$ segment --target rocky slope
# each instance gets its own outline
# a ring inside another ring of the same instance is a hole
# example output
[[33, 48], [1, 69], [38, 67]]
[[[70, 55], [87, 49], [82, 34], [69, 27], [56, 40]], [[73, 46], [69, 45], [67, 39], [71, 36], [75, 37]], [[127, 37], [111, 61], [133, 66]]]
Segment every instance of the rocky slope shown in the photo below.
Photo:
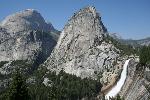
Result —
[[147, 80], [149, 79], [145, 77], [148, 77], [150, 75], [150, 73], [149, 75], [150, 70], [144, 69], [140, 66], [137, 64], [139, 63], [134, 61], [136, 60], [130, 60], [130, 62], [128, 68], [128, 73], [126, 81], [119, 94], [125, 98], [125, 100], [149, 100], [150, 98], [150, 92], [148, 88], [149, 86], [150, 88], [150, 80]]
[[24, 31], [33, 30], [42, 30], [46, 32], [51, 32], [49, 31], [55, 30], [52, 25], [52, 24], [49, 23], [49, 24], [45, 22], [44, 18], [42, 17], [40, 13], [33, 9], [26, 9], [26, 10], [18, 12], [14, 14], [8, 16], [1, 22], [1, 26], [5, 28], [8, 31], [6, 32], [15, 33]]
[[104, 86], [106, 83], [107, 87], [109, 85], [111, 86], [116, 80], [119, 75], [121, 70], [121, 66], [124, 60], [120, 57], [120, 50], [115, 47], [111, 42], [111, 41], [107, 42], [106, 43], [105, 38], [107, 34], [107, 30], [104, 26], [101, 20], [101, 16], [97, 13], [95, 8], [93, 7], [87, 7], [82, 9], [78, 12], [74, 14], [65, 26], [61, 34], [56, 46], [50, 56], [43, 65], [44, 66], [49, 70], [58, 72], [63, 69], [66, 73], [74, 74], [77, 76], [84, 78], [86, 77], [94, 79], [100, 79]]
[[128, 40], [121, 40], [121, 42], [135, 46], [145, 46], [143, 45], [148, 46], [150, 45], [150, 37], [146, 38], [137, 40], [128, 39], [130, 40], [126, 39]]
[[51, 24], [47, 24], [41, 15], [35, 10], [31, 9], [27, 9], [27, 10], [22, 11], [11, 15], [7, 17], [1, 22], [0, 27], [0, 61], [20, 60], [27, 60], [25, 59], [31, 60], [35, 60], [41, 58], [41, 62], [43, 62], [50, 54], [57, 41], [59, 35], [57, 30], [55, 30]]
[[25, 73], [27, 75], [32, 74], [33, 71], [37, 69], [38, 65], [44, 62], [51, 53], [51, 52], [56, 44], [57, 41], [59, 36], [59, 31], [57, 31], [49, 22], [49, 24], [45, 22], [44, 18], [36, 10], [30, 9], [26, 9], [28, 10], [21, 11], [14, 14], [10, 15], [3, 20], [0, 24], [0, 91], [1, 91], [6, 88], [11, 79], [11, 75], [16, 69], [20, 69], [21, 73]]
[[120, 42], [124, 44], [131, 45], [135, 47], [145, 46], [149, 46], [150, 44], [150, 37], [149, 37], [142, 39], [135, 40], [131, 39], [124, 39], [117, 33], [109, 33], [111, 37], [112, 37]]
[[[56, 71], [57, 75], [63, 69], [66, 73], [73, 74], [82, 78], [89, 78], [96, 79], [100, 80], [103, 85], [102, 92], [105, 93], [115, 84], [120, 74], [125, 60], [128, 59], [128, 56], [121, 56], [121, 51], [113, 44], [112, 40], [107, 39], [108, 34], [106, 29], [102, 22], [100, 14], [95, 11], [97, 10], [93, 7], [85, 7], [73, 15], [65, 26], [59, 37], [59, 32], [50, 24], [46, 23], [43, 17], [36, 10], [30, 9], [13, 14], [7, 17], [1, 22], [0, 27], [0, 91], [6, 88], [10, 81], [11, 80], [10, 75], [18, 68], [26, 75], [31, 74], [36, 67], [32, 65], [32, 61], [36, 66], [44, 62], [38, 70], [41, 74], [39, 80], [43, 80], [44, 84], [52, 79], [47, 78], [48, 75], [46, 71]], [[125, 97], [125, 100], [149, 100], [150, 94], [148, 88], [150, 89], [150, 78], [149, 69], [141, 69], [139, 72], [136, 67], [138, 62], [134, 62], [134, 60], [131, 60], [128, 69], [128, 75], [125, 83], [120, 93], [121, 96]], [[37, 76], [30, 76], [29, 80], [32, 84], [32, 82], [36, 81]]]

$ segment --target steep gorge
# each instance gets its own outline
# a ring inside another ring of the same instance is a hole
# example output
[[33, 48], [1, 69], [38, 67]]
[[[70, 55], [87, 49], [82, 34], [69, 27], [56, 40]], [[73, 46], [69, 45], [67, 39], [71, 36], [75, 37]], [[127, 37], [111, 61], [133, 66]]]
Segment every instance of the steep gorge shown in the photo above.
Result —
[[[11, 15], [5, 18], [0, 25], [0, 77], [0, 87], [5, 88], [6, 84], [10, 81], [10, 77], [6, 77], [8, 76], [13, 72], [18, 65], [23, 73], [29, 73], [32, 69], [34, 66], [26, 62], [26, 60], [30, 61], [34, 61], [37, 65], [41, 64], [39, 68], [36, 70], [42, 73], [40, 81], [48, 86], [51, 86], [47, 83], [52, 81], [48, 76], [49, 73], [54, 72], [58, 75], [59, 72], [63, 70], [67, 73], [68, 77], [71, 73], [72, 74], [83, 79], [92, 79], [97, 80], [101, 82], [103, 86], [101, 92], [106, 93], [114, 87], [121, 74], [121, 72], [124, 73], [123, 65], [128, 58], [129, 60], [129, 55], [122, 54], [122, 49], [118, 48], [114, 42], [108, 39], [109, 34], [102, 21], [101, 15], [97, 12], [95, 8], [91, 6], [81, 9], [72, 16], [67, 23], [64, 28], [59, 37], [59, 32], [50, 24], [46, 23], [43, 17], [36, 10], [30, 9], [25, 10]], [[129, 61], [129, 65], [127, 69], [127, 77], [123, 86], [119, 87], [119, 91], [114, 91], [117, 93], [114, 95], [118, 94], [125, 98], [125, 100], [149, 100], [150, 94], [146, 86], [150, 84], [148, 80], [144, 77], [150, 77], [144, 73], [148, 73], [150, 72], [145, 70], [139, 73], [137, 70], [137, 66], [138, 62], [134, 59]], [[31, 75], [29, 79], [34, 79], [30, 82], [35, 81], [36, 84], [38, 76]], [[60, 82], [62, 77], [59, 77]], [[131, 56], [134, 58], [135, 54]], [[25, 64], [27, 66], [21, 66]]]

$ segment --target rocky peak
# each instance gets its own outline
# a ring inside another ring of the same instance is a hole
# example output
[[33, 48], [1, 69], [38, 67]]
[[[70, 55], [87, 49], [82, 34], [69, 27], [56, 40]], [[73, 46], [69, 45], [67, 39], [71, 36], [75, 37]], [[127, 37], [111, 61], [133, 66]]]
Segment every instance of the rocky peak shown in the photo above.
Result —
[[82, 40], [80, 40], [86, 42], [87, 41], [89, 42], [89, 46], [91, 46], [99, 44], [103, 39], [104, 33], [108, 31], [107, 30], [104, 26], [98, 13], [97, 13], [95, 8], [90, 6], [91, 7], [86, 7], [82, 9], [73, 15], [66, 25], [65, 26], [61, 36], [57, 44], [56, 49], [58, 46], [59, 48], [60, 42], [64, 42], [62, 41], [64, 37], [68, 37], [68, 40], [66, 41], [70, 42], [70, 39], [78, 37], [84, 37], [84, 39]]
[[0, 25], [0, 61], [20, 60], [25, 60], [27, 59], [32, 61], [38, 59], [39, 61], [37, 62], [42, 62], [49, 56], [57, 41], [58, 35], [59, 37], [58, 31], [53, 28], [52, 24], [50, 24], [46, 23], [44, 19], [39, 12], [33, 9], [26, 9], [26, 10], [15, 13], [11, 15], [10, 15], [3, 20]]
[[13, 33], [25, 31], [30, 30], [42, 30], [47, 32], [55, 29], [53, 27], [51, 24], [47, 24], [44, 19], [39, 12], [33, 9], [26, 9], [26, 10], [18, 12], [14, 14], [8, 16], [1, 22], [1, 26], [4, 28], [6, 28], [8, 32], [12, 33], [13, 31]]
[[47, 60], [47, 61], [42, 65], [47, 67], [47, 69], [58, 72], [63, 69], [65, 72], [76, 75], [83, 78], [88, 77], [96, 79], [100, 72], [103, 78], [103, 83], [110, 83], [107, 81], [115, 80], [115, 77], [117, 77], [119, 69], [120, 68], [116, 67], [118, 65], [117, 60], [118, 57], [119, 59], [119, 52], [120, 52], [113, 44], [106, 42], [104, 38], [107, 31], [103, 24], [99, 15], [96, 11], [94, 7], [86, 7], [82, 9], [81, 9], [71, 17], [71, 18], [65, 26], [64, 29], [61, 34], [56, 46], [50, 56]]
[[75, 16], [76, 16], [87, 13], [93, 14], [92, 15], [95, 19], [98, 15], [99, 16], [97, 12], [96, 11], [95, 7], [89, 6], [87, 7], [86, 7], [82, 9], [79, 9], [81, 10], [74, 15]]

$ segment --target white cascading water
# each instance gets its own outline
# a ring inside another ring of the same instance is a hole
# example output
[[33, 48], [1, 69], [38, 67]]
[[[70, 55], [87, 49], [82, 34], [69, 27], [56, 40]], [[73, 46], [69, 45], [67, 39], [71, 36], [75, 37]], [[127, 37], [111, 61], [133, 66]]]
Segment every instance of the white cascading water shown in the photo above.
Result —
[[130, 60], [126, 60], [125, 65], [124, 63], [122, 74], [121, 72], [121, 77], [115, 86], [106, 94], [105, 98], [108, 100], [109, 100], [109, 97], [114, 97], [118, 94], [122, 87], [125, 81], [127, 73], [127, 68], [129, 61]]

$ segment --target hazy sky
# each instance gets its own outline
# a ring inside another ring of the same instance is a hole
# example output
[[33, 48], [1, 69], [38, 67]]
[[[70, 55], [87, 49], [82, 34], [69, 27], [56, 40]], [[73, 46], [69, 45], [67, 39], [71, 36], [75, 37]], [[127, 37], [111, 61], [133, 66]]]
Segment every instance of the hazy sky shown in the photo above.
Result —
[[150, 0], [0, 0], [0, 20], [3, 20], [6, 16], [16, 12], [22, 10], [30, 8], [38, 10], [46, 20], [51, 22], [56, 29], [61, 30], [62, 30], [68, 19], [76, 12], [83, 7], [91, 5], [91, 6], [95, 6], [97, 10], [100, 14], [102, 16], [102, 20], [109, 32], [114, 33], [118, 33], [124, 38], [130, 38], [137, 39], [144, 38], [149, 36], [150, 38]]

